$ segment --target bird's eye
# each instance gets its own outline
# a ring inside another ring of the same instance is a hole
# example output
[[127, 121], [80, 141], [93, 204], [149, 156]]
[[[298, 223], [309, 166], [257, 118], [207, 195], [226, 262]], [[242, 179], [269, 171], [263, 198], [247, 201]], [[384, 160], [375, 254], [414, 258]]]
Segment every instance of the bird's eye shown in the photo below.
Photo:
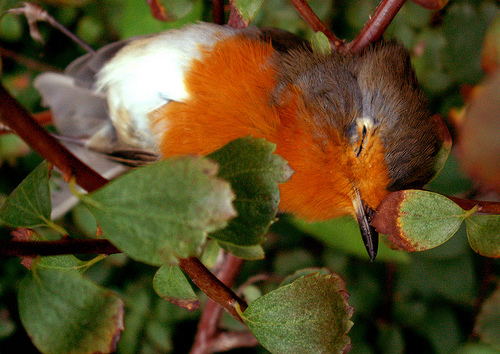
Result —
[[354, 150], [356, 157], [359, 157], [363, 151], [369, 139], [369, 133], [373, 127], [374, 124], [372, 119], [368, 118], [359, 118], [350, 128], [348, 132], [348, 137], [351, 144]]
[[366, 142], [367, 129], [366, 125], [363, 125], [361, 135], [361, 139], [356, 150], [356, 157], [359, 157], [363, 149]]

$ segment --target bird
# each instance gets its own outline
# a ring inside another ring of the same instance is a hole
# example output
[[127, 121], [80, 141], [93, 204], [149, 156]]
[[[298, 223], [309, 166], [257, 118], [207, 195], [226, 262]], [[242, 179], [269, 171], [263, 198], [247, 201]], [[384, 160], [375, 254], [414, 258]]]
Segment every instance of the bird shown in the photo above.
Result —
[[101, 152], [126, 151], [148, 158], [193, 154], [206, 155], [235, 139], [248, 136], [263, 138], [276, 145], [275, 153], [283, 157], [295, 172], [289, 181], [280, 185], [280, 211], [311, 221], [326, 220], [350, 214], [357, 220], [365, 247], [371, 260], [376, 258], [379, 235], [370, 222], [380, 202], [393, 191], [423, 187], [435, 174], [435, 166], [442, 143], [426, 97], [420, 88], [407, 51], [395, 42], [381, 40], [356, 53], [319, 53], [305, 40], [281, 29], [250, 27], [239, 29], [203, 22], [160, 33], [113, 43], [74, 61], [63, 74], [44, 73], [34, 81], [45, 102], [52, 110], [56, 126], [70, 135], [87, 130], [87, 147]]

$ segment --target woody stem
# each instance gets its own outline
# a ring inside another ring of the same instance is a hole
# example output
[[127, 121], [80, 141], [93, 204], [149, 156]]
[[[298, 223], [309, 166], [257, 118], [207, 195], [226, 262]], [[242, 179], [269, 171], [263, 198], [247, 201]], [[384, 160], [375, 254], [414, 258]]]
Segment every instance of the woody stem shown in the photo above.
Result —
[[362, 50], [372, 42], [374, 42], [380, 38], [384, 32], [405, 2], [405, 0], [382, 0], [371, 17], [365, 24], [361, 31], [353, 41], [347, 44], [346, 49], [352, 52], [358, 52]]
[[61, 170], [62, 174], [67, 178], [74, 176], [78, 185], [88, 191], [98, 189], [106, 184], [107, 180], [78, 159], [42, 128], [33, 118], [7, 91], [0, 83], [0, 101], [2, 104], [0, 107], [2, 121], [14, 131], [39, 154], [43, 156], [51, 163]]
[[234, 307], [236, 302], [240, 307], [241, 311], [243, 311], [247, 308], [247, 304], [230, 289], [220, 280], [216, 277], [203, 265], [199, 259], [192, 257], [187, 259], [180, 259], [179, 264], [183, 271], [187, 273], [194, 283], [211, 299], [216, 302], [229, 312], [234, 318], [242, 322], [242, 320]]

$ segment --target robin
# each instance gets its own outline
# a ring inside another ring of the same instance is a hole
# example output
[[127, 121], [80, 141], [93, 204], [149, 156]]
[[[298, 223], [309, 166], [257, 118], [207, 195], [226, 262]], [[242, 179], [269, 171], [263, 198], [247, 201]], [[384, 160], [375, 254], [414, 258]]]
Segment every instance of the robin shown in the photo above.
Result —
[[[67, 115], [94, 115], [109, 123], [94, 129], [88, 147], [103, 151], [114, 145], [165, 157], [183, 154], [207, 154], [240, 137], [251, 136], [263, 138], [276, 144], [276, 153], [286, 159], [295, 172], [291, 179], [280, 186], [280, 210], [311, 220], [326, 220], [345, 215], [353, 215], [358, 221], [365, 246], [371, 259], [375, 260], [378, 244], [378, 234], [369, 222], [379, 204], [391, 191], [421, 187], [432, 178], [437, 155], [442, 143], [425, 98], [419, 87], [407, 52], [395, 43], [379, 42], [358, 53], [318, 54], [303, 40], [285, 31], [253, 28], [238, 29], [200, 22], [180, 29], [108, 45], [94, 54], [88, 54], [70, 65], [65, 74], [45, 74], [37, 79], [36, 85], [53, 111], [54, 119], [64, 126]], [[71, 94], [86, 99], [84, 108], [67, 108], [80, 99], [68, 99]], [[67, 89], [56, 91], [63, 81]]]

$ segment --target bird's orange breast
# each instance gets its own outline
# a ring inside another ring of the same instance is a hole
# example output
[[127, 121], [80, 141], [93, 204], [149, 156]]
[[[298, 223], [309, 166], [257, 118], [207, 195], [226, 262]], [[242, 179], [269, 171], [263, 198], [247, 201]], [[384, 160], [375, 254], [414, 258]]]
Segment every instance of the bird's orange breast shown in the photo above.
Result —
[[239, 137], [252, 135], [256, 137], [269, 138], [280, 124], [277, 111], [270, 106], [269, 94], [276, 84], [275, 71], [272, 65], [274, 50], [270, 44], [247, 39], [241, 35], [218, 42], [210, 52], [205, 52], [201, 60], [194, 60], [185, 77], [185, 85], [190, 97], [186, 102], [170, 102], [152, 113], [153, 133], [160, 131], [160, 150], [163, 156], [170, 156], [182, 154], [207, 154]]
[[280, 185], [281, 197], [280, 209], [308, 219], [327, 219], [353, 213], [352, 196], [352, 181], [360, 179], [359, 189], [368, 199], [368, 205], [375, 208], [387, 192], [388, 179], [382, 147], [379, 140], [378, 155], [367, 164], [359, 165], [343, 137], [332, 127], [317, 126], [301, 97], [300, 92], [292, 84], [287, 87], [282, 102], [273, 102], [272, 96], [277, 84], [277, 53], [270, 43], [252, 40], [242, 36], [234, 36], [219, 42], [209, 51], [205, 52], [200, 60], [194, 60], [185, 77], [185, 84], [190, 98], [183, 102], [170, 102], [150, 114], [153, 122], [152, 132], [160, 136], [160, 151], [164, 157], [185, 154], [198, 154], [205, 155], [239, 137], [252, 136], [265, 139], [277, 145], [276, 153], [286, 159], [295, 172], [290, 181]]

